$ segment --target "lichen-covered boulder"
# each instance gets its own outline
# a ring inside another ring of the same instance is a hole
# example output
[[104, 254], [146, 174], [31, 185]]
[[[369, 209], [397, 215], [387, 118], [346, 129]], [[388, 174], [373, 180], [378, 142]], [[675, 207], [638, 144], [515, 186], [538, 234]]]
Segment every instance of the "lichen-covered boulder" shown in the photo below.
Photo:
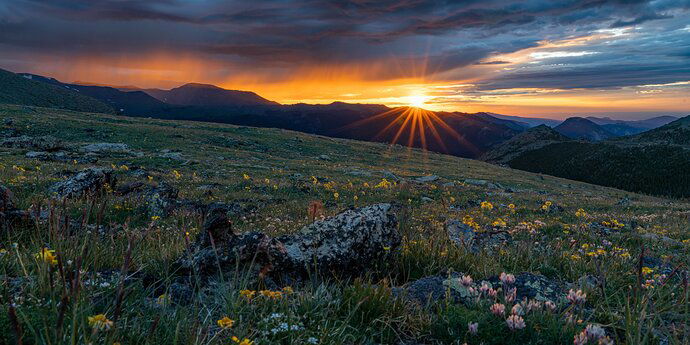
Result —
[[65, 147], [62, 141], [52, 136], [33, 137], [23, 136], [10, 137], [0, 141], [0, 146], [12, 148], [25, 149], [31, 149], [39, 151], [46, 151], [50, 152], [59, 150]]
[[53, 194], [56, 199], [62, 200], [67, 198], [78, 197], [85, 195], [95, 195], [101, 192], [107, 186], [111, 188], [115, 187], [116, 179], [112, 169], [98, 168], [88, 168], [67, 179], [56, 183], [49, 189]]
[[399, 245], [401, 239], [397, 229], [397, 222], [389, 204], [378, 204], [346, 211], [331, 218], [315, 222], [305, 227], [295, 234], [273, 238], [260, 232], [250, 232], [237, 235], [231, 231], [230, 218], [234, 213], [234, 207], [211, 206], [201, 233], [197, 240], [177, 262], [180, 272], [196, 272], [206, 276], [219, 270], [235, 271], [237, 264], [249, 264], [259, 268], [262, 272], [284, 277], [299, 276], [311, 271], [329, 272], [347, 274], [358, 273]]
[[156, 185], [149, 188], [144, 194], [145, 203], [148, 215], [152, 217], [156, 216], [161, 217], [167, 216], [172, 209], [176, 206], [179, 192], [176, 188], [165, 182], [161, 181]]
[[425, 277], [411, 282], [402, 287], [393, 289], [394, 295], [415, 303], [422, 305], [427, 305], [431, 303], [448, 299], [454, 303], [459, 303], [468, 296], [463, 296], [462, 293], [452, 288], [452, 281], [462, 276], [458, 273], [452, 273], [447, 275], [437, 275]]
[[370, 266], [372, 262], [383, 257], [389, 251], [395, 248], [400, 244], [401, 238], [397, 228], [397, 221], [390, 204], [376, 204], [346, 211], [328, 219], [317, 221], [305, 227], [295, 234], [281, 236], [276, 239], [279, 243], [270, 254], [275, 269], [303, 272], [312, 270], [341, 272], [346, 271], [353, 272], [361, 268]]

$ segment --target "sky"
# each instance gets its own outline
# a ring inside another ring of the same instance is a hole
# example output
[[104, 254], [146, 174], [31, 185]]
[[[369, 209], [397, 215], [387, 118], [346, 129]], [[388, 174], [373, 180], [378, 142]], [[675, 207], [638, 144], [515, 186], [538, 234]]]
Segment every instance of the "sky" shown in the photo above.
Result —
[[483, 111], [514, 115], [557, 118], [588, 115], [633, 119], [662, 115], [690, 115], [690, 0], [511, 0], [505, 1], [483, 0], [454, 1], [448, 0], [239, 0], [0, 0], [0, 68], [51, 76], [62, 81], [149, 88], [172, 88], [188, 82], [210, 83], [229, 89], [249, 90], [281, 103], [329, 103], [335, 101], [385, 104], [391, 106], [414, 104], [433, 110], [472, 112]]

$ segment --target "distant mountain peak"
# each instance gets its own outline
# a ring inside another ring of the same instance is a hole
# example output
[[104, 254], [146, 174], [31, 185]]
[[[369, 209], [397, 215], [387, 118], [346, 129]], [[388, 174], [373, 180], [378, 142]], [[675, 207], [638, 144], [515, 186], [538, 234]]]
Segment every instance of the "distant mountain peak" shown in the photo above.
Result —
[[571, 139], [582, 139], [592, 141], [600, 141], [616, 137], [616, 135], [607, 130], [603, 127], [588, 119], [581, 117], [570, 117], [553, 129]]
[[215, 85], [210, 84], [196, 83], [188, 83], [173, 89], [193, 88], [198, 89], [202, 89], [221, 90], [226, 90], [222, 88]]

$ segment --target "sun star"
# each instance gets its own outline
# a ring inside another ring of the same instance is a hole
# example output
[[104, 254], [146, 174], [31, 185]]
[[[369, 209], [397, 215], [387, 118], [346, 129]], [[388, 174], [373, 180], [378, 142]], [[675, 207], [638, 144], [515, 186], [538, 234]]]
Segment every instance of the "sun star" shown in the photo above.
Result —
[[412, 95], [407, 97], [407, 103], [412, 107], [420, 108], [424, 106], [429, 99], [429, 97], [423, 94], [414, 94]]

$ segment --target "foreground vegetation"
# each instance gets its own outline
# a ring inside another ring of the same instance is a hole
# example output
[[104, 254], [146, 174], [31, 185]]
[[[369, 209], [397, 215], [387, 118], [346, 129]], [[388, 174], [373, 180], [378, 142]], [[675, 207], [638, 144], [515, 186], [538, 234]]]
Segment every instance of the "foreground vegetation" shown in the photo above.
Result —
[[[574, 343], [683, 344], [690, 340], [687, 273], [690, 243], [688, 202], [631, 194], [613, 189], [497, 167], [484, 163], [399, 147], [311, 136], [287, 131], [202, 123], [140, 119], [33, 108], [1, 106], [0, 117], [13, 119], [11, 126], [29, 137], [52, 135], [64, 141], [75, 155], [70, 161], [41, 161], [24, 157], [28, 149], [0, 148], [0, 180], [12, 193], [17, 208], [30, 211], [35, 220], [22, 225], [4, 223], [0, 235], [0, 343], [107, 344], [570, 344]], [[240, 266], [193, 288], [187, 299], [176, 298], [174, 261], [193, 243], [202, 226], [203, 215], [182, 208], [164, 217], [148, 215], [140, 195], [118, 195], [116, 187], [94, 196], [55, 202], [48, 186], [90, 166], [114, 168], [119, 186], [138, 181], [152, 185], [167, 183], [179, 189], [180, 198], [203, 202], [238, 202], [244, 211], [232, 220], [235, 233], [258, 229], [272, 236], [292, 232], [316, 218], [332, 216], [348, 208], [380, 202], [395, 203], [403, 243], [359, 276], [329, 276], [316, 273], [293, 284], [277, 286], [252, 270]], [[480, 293], [464, 304], [444, 299], [421, 304], [407, 300], [399, 290], [420, 278], [436, 275], [459, 277], [456, 284], [479, 287], [479, 281], [503, 274], [505, 289], [493, 297]], [[527, 310], [512, 312], [519, 303], [510, 297], [510, 274], [537, 273], [562, 286], [568, 297], [551, 305], [537, 300]], [[481, 231], [507, 231], [512, 238], [510, 242], [473, 251], [450, 240], [443, 224], [454, 218]], [[133, 151], [91, 155], [77, 153], [82, 145], [100, 142], [126, 143]], [[76, 220], [81, 226], [67, 228], [67, 220]], [[440, 177], [419, 182], [415, 178], [431, 175]], [[505, 306], [501, 314], [493, 304]]]

